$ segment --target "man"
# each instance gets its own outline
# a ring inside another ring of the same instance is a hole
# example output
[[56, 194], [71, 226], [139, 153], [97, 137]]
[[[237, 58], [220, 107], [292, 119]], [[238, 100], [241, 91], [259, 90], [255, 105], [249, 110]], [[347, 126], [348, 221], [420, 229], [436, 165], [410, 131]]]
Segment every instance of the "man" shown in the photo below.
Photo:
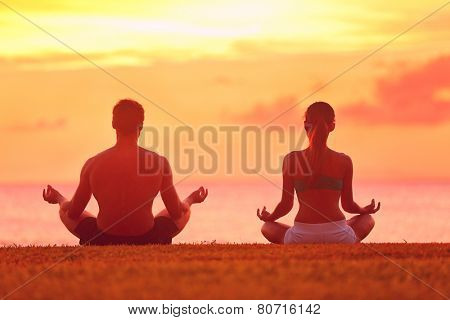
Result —
[[[94, 244], [98, 245], [119, 244], [168, 244], [172, 242], [172, 238], [182, 231], [189, 220], [190, 214], [190, 206], [195, 203], [202, 203], [208, 195], [208, 190], [202, 187], [192, 193], [184, 201], [180, 201], [174, 186], [171, 168], [166, 158], [155, 153], [139, 147], [137, 141], [143, 127], [144, 117], [144, 109], [138, 102], [127, 99], [118, 102], [113, 109], [113, 117], [112, 126], [116, 131], [117, 141], [116, 145], [89, 159], [82, 168], [79, 185], [71, 201], [69, 201], [50, 185], [43, 192], [44, 201], [54, 204], [60, 204], [60, 218], [69, 231], [80, 239], [80, 244]], [[166, 208], [154, 217], [152, 211], [153, 200], [160, 193]], [[92, 195], [99, 203], [99, 212], [96, 218], [90, 212], [84, 211]]]

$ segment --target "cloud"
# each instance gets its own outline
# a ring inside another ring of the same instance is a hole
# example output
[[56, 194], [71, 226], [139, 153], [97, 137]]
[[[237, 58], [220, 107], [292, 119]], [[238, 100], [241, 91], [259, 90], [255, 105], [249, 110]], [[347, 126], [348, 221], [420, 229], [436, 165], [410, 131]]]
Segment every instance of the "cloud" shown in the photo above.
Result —
[[[264, 124], [273, 120], [275, 124], [287, 125], [304, 120], [295, 108], [289, 111], [289, 115], [284, 113], [298, 103], [297, 97], [292, 95], [287, 95], [276, 100], [268, 104], [260, 103], [255, 104], [250, 111], [237, 115], [233, 115], [231, 120], [245, 124]], [[283, 114], [283, 117], [279, 115]]]
[[[409, 64], [399, 62], [394, 66], [401, 71], [396, 76], [388, 75], [375, 81], [374, 102], [360, 101], [339, 106], [337, 113], [338, 119], [349, 120], [366, 124], [428, 125], [442, 123], [450, 121], [450, 56], [443, 56], [431, 60], [422, 66], [411, 69]], [[241, 123], [264, 124], [276, 118], [298, 102], [298, 97], [291, 95], [287, 95], [267, 104], [261, 103], [256, 104], [250, 111], [237, 115], [232, 115], [232, 120]], [[274, 123], [285, 125], [301, 121], [302, 117], [298, 106], [274, 121]], [[334, 83], [334, 86], [343, 84]]]
[[339, 116], [343, 118], [366, 123], [379, 124], [383, 123], [402, 124], [434, 124], [446, 122], [450, 120], [450, 101], [449, 97], [450, 83], [450, 56], [444, 56], [435, 59], [416, 69], [404, 72], [399, 76], [391, 78], [387, 77], [380, 79], [376, 82], [375, 90], [374, 103], [370, 103], [362, 101], [344, 106], [339, 111]]
[[50, 120], [41, 119], [31, 123], [20, 123], [16, 124], [3, 128], [4, 131], [13, 132], [31, 132], [50, 131], [59, 130], [65, 128], [67, 124], [67, 120], [63, 118], [58, 118], [60, 119]]
[[[71, 52], [67, 53], [58, 53], [54, 52], [50, 53], [31, 55], [19, 55], [8, 57], [0, 57], [0, 62], [13, 63], [23, 67], [28, 67], [36, 69], [48, 69], [49, 67], [58, 68], [67, 68], [72, 69], [73, 67], [80, 68], [93, 67], [91, 64], [77, 54]], [[86, 58], [98, 64], [105, 65], [129, 65], [148, 64], [150, 61], [149, 56], [143, 51], [122, 49], [124, 50], [118, 50], [106, 52], [99, 52], [82, 53]]]
[[223, 75], [218, 75], [220, 76], [216, 76], [213, 80], [213, 83], [222, 86], [229, 86], [233, 84], [234, 83], [233, 79], [227, 76]]

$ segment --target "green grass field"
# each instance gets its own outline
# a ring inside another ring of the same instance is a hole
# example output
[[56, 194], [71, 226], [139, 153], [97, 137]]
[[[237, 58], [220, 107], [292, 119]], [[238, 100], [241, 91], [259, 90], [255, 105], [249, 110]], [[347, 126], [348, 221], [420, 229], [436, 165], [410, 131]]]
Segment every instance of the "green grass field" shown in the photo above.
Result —
[[[266, 245], [200, 245], [89, 247], [18, 247], [0, 248], [0, 295], [9, 299], [440, 299], [450, 296], [450, 244], [382, 244], [352, 245], [304, 245], [288, 246]], [[9, 294], [30, 279], [34, 279], [25, 286]], [[42, 272], [53, 265], [50, 270]]]

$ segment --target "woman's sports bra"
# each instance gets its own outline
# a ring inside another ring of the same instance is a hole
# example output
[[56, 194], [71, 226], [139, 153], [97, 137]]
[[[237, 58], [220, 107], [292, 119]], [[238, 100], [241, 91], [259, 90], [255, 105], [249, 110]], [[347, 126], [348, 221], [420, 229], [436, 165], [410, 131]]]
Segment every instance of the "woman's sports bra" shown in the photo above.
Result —
[[336, 178], [323, 175], [319, 175], [312, 185], [307, 185], [307, 181], [298, 179], [294, 182], [294, 185], [297, 192], [303, 192], [312, 189], [321, 189], [334, 190], [338, 191], [342, 190], [343, 184], [343, 180], [341, 179]]

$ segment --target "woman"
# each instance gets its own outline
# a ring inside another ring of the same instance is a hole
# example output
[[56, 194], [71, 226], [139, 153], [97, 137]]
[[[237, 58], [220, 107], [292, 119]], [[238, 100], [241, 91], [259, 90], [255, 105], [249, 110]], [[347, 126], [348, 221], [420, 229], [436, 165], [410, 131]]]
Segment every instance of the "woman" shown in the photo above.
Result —
[[[279, 244], [302, 243], [357, 243], [366, 237], [374, 227], [374, 218], [370, 215], [377, 212], [380, 208], [380, 203], [375, 207], [375, 200], [365, 207], [360, 207], [353, 199], [352, 183], [353, 169], [351, 158], [343, 153], [339, 153], [328, 148], [327, 143], [328, 136], [335, 128], [335, 114], [333, 108], [325, 102], [316, 102], [309, 106], [306, 112], [304, 126], [309, 139], [309, 146], [306, 150], [290, 152], [284, 159], [283, 166], [283, 189], [281, 201], [272, 213], [268, 212], [265, 207], [257, 210], [257, 215], [264, 223], [262, 227], [262, 233], [270, 242]], [[300, 207], [292, 227], [275, 221], [289, 213], [293, 206], [295, 189]], [[339, 199], [345, 212], [358, 215], [347, 221], [339, 206]]]

